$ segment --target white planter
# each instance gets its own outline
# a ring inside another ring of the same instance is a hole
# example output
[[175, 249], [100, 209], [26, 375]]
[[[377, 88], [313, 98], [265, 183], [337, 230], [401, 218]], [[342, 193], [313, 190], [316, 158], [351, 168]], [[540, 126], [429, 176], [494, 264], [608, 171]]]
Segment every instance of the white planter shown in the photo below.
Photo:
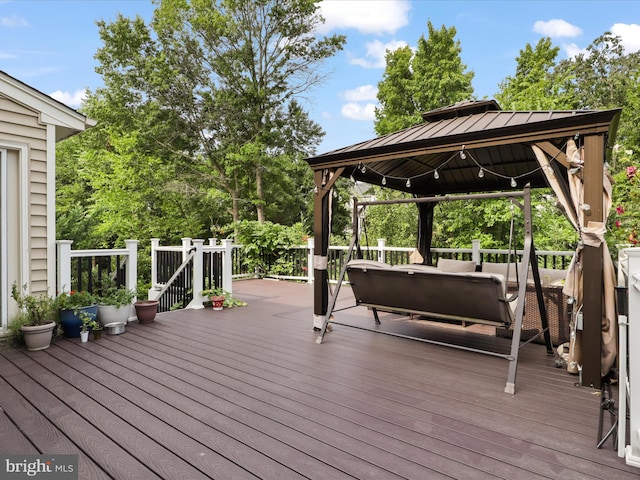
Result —
[[98, 305], [98, 321], [104, 326], [111, 323], [122, 323], [127, 324], [130, 316], [131, 310], [131, 304], [118, 307], [111, 305]]
[[33, 351], [42, 350], [48, 348], [50, 345], [54, 329], [56, 325], [54, 322], [48, 324], [35, 326], [22, 326], [21, 328], [26, 346], [28, 350]]
[[88, 341], [89, 336], [89, 332], [88, 330], [86, 331], [81, 331], [80, 334], [81, 342], [84, 343]]

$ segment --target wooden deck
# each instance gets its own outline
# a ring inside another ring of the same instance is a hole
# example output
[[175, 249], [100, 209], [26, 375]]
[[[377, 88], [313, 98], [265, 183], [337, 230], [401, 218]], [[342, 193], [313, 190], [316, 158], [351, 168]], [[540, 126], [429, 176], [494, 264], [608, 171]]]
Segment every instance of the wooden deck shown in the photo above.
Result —
[[[640, 471], [628, 466], [614, 453], [610, 440], [602, 450], [595, 449], [599, 408], [598, 391], [574, 386], [577, 378], [556, 367], [542, 345], [530, 345], [522, 350], [515, 396], [503, 393], [508, 362], [501, 359], [336, 325], [319, 346], [312, 328], [312, 286], [265, 280], [235, 282], [235, 296], [249, 302], [249, 306], [214, 313], [211, 309], [160, 314], [152, 325], [129, 324], [126, 333], [83, 344], [76, 340], [57, 340], [47, 351], [31, 352], [0, 347], [0, 453], [78, 454], [80, 479], [295, 479], [497, 479], [639, 479]], [[407, 332], [459, 337], [468, 344], [508, 343], [473, 329], [438, 327], [382, 313], [383, 328], [397, 328]], [[364, 308], [336, 312], [337, 320], [373, 325], [372, 317]], [[345, 288], [338, 305], [352, 304], [350, 289]]]

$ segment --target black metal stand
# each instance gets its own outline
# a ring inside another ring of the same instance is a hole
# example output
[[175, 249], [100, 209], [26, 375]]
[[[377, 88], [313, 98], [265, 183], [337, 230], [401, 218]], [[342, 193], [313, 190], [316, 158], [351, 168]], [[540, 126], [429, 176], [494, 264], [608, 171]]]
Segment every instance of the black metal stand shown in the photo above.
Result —
[[[601, 384], [601, 405], [598, 432], [598, 439], [597, 448], [600, 449], [608, 439], [609, 437], [613, 436], [613, 450], [617, 450], [617, 446], [618, 440], [617, 436], [618, 422], [618, 413], [616, 404], [612, 394], [611, 382], [614, 371], [613, 370], [602, 379]], [[611, 425], [608, 431], [603, 435], [603, 427], [605, 412], [608, 412], [610, 416]]]

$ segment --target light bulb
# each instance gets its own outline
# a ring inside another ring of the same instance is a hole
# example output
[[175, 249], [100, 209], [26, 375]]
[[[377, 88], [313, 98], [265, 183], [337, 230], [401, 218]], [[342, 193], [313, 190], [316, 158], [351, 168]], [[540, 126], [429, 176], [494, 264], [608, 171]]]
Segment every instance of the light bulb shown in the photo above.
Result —
[[354, 175], [350, 175], [350, 181], [355, 183], [355, 180], [353, 176]]
[[434, 179], [438, 180], [440, 177], [440, 176], [437, 170], [434, 170]]
[[466, 158], [466, 154], [463, 149], [460, 153], [460, 158], [463, 160], [467, 159]]
[[314, 186], [314, 193], [316, 193], [317, 195], [318, 191], [318, 186], [316, 186], [318, 185]]
[[366, 173], [366, 169], [365, 165], [362, 165], [361, 170], [361, 171], [363, 174]]
[[516, 178], [511, 178], [511, 184], [510, 182], [511, 187], [515, 188], [516, 186], [517, 188], [517, 183], [515, 179]]
[[382, 185], [386, 185], [387, 183], [385, 175], [384, 177], [383, 175], [382, 182], [381, 181]]
[[406, 187], [409, 188], [411, 187], [411, 182], [410, 178], [408, 178], [406, 183]]
[[481, 178], [483, 178], [485, 174], [484, 173], [483, 167], [482, 169], [481, 167], [478, 173], [478, 177]]

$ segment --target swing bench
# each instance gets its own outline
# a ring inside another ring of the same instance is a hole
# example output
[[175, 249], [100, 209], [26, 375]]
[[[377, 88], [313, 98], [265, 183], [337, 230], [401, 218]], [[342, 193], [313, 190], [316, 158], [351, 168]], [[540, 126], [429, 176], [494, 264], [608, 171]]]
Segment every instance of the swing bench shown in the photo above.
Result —
[[[507, 279], [499, 274], [476, 272], [444, 272], [433, 266], [418, 264], [392, 266], [381, 262], [354, 258], [344, 264], [337, 286], [330, 297], [329, 306], [317, 342], [321, 344], [329, 324], [341, 325], [499, 357], [506, 359], [509, 363], [505, 393], [514, 394], [519, 349], [543, 334], [548, 355], [554, 355], [531, 230], [530, 190], [527, 185], [522, 192], [509, 192], [379, 201], [354, 202], [354, 233], [346, 258], [350, 259], [355, 252], [361, 257], [358, 241], [357, 214], [359, 207], [394, 203], [429, 202], [507, 197], [524, 212], [524, 245], [521, 268], [518, 274], [518, 293], [508, 297], [506, 286]], [[374, 329], [338, 322], [332, 317], [339, 290], [347, 274], [357, 305], [368, 307], [372, 310], [376, 325], [380, 324], [378, 310], [419, 315], [431, 321], [456, 321], [465, 323], [477, 323], [502, 328], [513, 328], [510, 353], [504, 353]], [[520, 342], [527, 284], [528, 267], [531, 268], [543, 330], [525, 342]], [[524, 205], [517, 201], [517, 197], [523, 197]]]

